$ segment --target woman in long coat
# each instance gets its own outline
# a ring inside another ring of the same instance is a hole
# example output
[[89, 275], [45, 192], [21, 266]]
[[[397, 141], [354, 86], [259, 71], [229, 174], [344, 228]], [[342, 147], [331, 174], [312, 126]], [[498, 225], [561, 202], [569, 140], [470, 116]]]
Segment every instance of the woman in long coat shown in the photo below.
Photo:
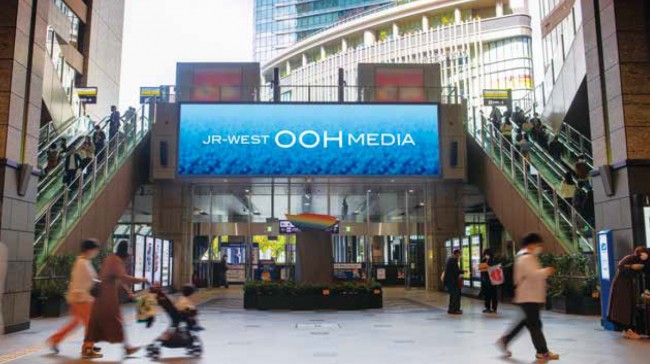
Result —
[[108, 257], [103, 263], [100, 270], [99, 279], [101, 281], [99, 293], [92, 308], [89, 324], [84, 342], [84, 354], [88, 351], [92, 351], [92, 343], [104, 341], [111, 343], [123, 343], [126, 355], [130, 355], [136, 352], [140, 348], [127, 345], [124, 333], [124, 323], [120, 309], [119, 294], [119, 289], [124, 289], [130, 292], [126, 285], [138, 283], [147, 283], [147, 279], [134, 277], [127, 274], [124, 261], [129, 256], [128, 251], [128, 242], [122, 239], [117, 246], [116, 253]]
[[637, 301], [642, 292], [639, 290], [638, 280], [642, 278], [642, 271], [648, 271], [647, 266], [650, 262], [648, 249], [644, 247], [637, 247], [633, 255], [628, 255], [619, 262], [617, 272], [612, 284], [612, 288], [609, 300], [608, 320], [617, 325], [624, 330], [624, 336], [628, 338], [636, 339], [640, 338], [636, 330], [634, 317], [636, 313], [636, 307]]

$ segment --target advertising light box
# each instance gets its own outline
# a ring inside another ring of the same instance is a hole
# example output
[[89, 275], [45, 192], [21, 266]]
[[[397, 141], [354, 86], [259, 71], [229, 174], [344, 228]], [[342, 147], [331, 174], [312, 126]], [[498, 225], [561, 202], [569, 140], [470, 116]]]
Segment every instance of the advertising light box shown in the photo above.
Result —
[[440, 172], [439, 124], [438, 105], [431, 104], [180, 104], [178, 176], [183, 177], [216, 176], [311, 175], [348, 176], [438, 176]]

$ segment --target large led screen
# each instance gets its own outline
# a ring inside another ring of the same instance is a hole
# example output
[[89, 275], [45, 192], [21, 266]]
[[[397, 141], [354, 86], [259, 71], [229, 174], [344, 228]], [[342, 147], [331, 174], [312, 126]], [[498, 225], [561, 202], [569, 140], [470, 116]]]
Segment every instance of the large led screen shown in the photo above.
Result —
[[182, 177], [199, 176], [320, 175], [343, 176], [436, 176], [440, 174], [439, 130], [438, 106], [433, 104], [182, 104], [180, 112], [178, 175]]

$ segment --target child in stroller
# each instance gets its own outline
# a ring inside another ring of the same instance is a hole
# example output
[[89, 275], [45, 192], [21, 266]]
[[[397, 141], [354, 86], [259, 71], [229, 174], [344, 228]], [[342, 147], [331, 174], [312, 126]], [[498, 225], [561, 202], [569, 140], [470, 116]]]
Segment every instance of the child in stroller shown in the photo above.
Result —
[[[181, 311], [175, 306], [167, 295], [159, 288], [152, 287], [150, 292], [156, 295], [157, 303], [169, 316], [172, 322], [171, 327], [146, 348], [147, 352], [147, 356], [155, 360], [160, 357], [162, 347], [171, 348], [186, 348], [187, 354], [197, 357], [201, 357], [203, 350], [202, 343], [195, 331], [199, 331], [200, 328], [197, 323], [196, 318], [197, 313], [196, 309], [185, 309]], [[184, 287], [183, 291], [186, 298], [185, 293], [190, 291], [189, 285], [187, 289]], [[192, 285], [190, 295], [194, 293], [195, 289]]]

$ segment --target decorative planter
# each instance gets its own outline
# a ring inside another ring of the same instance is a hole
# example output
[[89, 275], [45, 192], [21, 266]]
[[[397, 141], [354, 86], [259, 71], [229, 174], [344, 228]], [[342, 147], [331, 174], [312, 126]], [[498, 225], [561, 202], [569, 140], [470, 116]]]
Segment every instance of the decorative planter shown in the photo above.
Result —
[[43, 317], [59, 317], [67, 313], [68, 308], [65, 299], [61, 297], [55, 297], [51, 298], [46, 298], [41, 300], [41, 312]]
[[244, 308], [247, 309], [256, 309], [258, 306], [258, 295], [254, 294], [250, 292], [246, 291], [244, 294]]
[[585, 315], [596, 315], [600, 314], [600, 306], [599, 301], [589, 297], [552, 297], [552, 311], [561, 313]]
[[30, 299], [30, 318], [34, 318], [39, 317], [42, 315], [42, 302], [36, 297], [32, 296]]

